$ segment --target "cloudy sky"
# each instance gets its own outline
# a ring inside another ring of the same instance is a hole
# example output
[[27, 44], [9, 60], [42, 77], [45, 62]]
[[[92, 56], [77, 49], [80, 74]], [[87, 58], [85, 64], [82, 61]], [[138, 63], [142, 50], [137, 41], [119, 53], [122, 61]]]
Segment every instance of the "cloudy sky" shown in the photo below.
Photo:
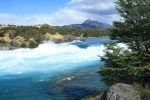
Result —
[[0, 24], [6, 24], [25, 25], [31, 25], [42, 24], [47, 23], [51, 25], [65, 25], [72, 24], [81, 23], [87, 19], [96, 20], [100, 21], [100, 22], [112, 24], [112, 21], [121, 19], [119, 17], [119, 16], [116, 11], [115, 8], [114, 0], [1, 0], [0, 7]]

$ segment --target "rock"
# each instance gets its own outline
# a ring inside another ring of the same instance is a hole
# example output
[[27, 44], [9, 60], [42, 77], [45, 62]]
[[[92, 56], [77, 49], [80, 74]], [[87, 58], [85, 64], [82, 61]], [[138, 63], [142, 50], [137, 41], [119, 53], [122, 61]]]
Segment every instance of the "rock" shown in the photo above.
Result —
[[140, 96], [136, 90], [130, 85], [122, 83], [118, 83], [116, 84], [115, 84], [108, 88], [105, 92], [101, 92], [100, 94], [93, 96], [89, 98], [83, 99], [84, 100], [141, 100]]
[[24, 37], [18, 36], [16, 37], [13, 39], [12, 38], [11, 44], [11, 48], [16, 48], [20, 47], [22, 43], [25, 43], [25, 41]]
[[52, 34], [48, 33], [47, 33], [43, 35], [43, 40], [52, 40]]
[[69, 42], [70, 41], [77, 40], [77, 37], [72, 35], [64, 35], [64, 41]]
[[33, 38], [29, 38], [29, 41], [32, 41], [36, 43], [35, 39]]
[[62, 35], [57, 32], [57, 33], [53, 35], [49, 33], [44, 34], [43, 36], [43, 40], [49, 40], [53, 41], [57, 43], [62, 42], [68, 42], [79, 39], [75, 36], [71, 35]]
[[5, 36], [4, 37], [0, 37], [0, 50], [4, 50], [9, 48], [10, 47], [11, 39], [7, 36], [9, 36], [9, 34], [5, 34]]
[[6, 34], [4, 37], [0, 37], [0, 40], [6, 42], [6, 43], [10, 43], [11, 41], [11, 40]]
[[16, 40], [12, 40], [11, 42], [11, 46], [16, 47], [20, 46], [19, 45], [19, 44]]
[[138, 95], [136, 90], [130, 85], [121, 83], [116, 83], [118, 84], [115, 84], [108, 88], [108, 91], [107, 89], [105, 96], [106, 94], [106, 100], [140, 100], [140, 96]]
[[57, 42], [63, 42], [64, 40], [64, 36], [60, 34], [58, 32], [54, 35], [52, 35], [52, 41]]
[[49, 33], [44, 34], [43, 36], [43, 40], [50, 40], [56, 42], [63, 42], [64, 40], [64, 36], [60, 34], [57, 32], [57, 33], [53, 35]]

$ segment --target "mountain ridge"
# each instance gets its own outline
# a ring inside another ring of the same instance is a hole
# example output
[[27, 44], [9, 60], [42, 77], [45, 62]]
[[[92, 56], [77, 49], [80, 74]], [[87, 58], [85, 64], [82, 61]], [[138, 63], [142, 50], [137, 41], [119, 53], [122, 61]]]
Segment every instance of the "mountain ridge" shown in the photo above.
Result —
[[96, 20], [94, 20], [88, 19], [83, 22], [84, 23], [79, 24], [75, 24], [65, 25], [61, 27], [72, 28], [82, 29], [89, 28], [94, 28], [107, 30], [105, 29], [110, 29], [113, 27], [109, 24], [100, 22]]

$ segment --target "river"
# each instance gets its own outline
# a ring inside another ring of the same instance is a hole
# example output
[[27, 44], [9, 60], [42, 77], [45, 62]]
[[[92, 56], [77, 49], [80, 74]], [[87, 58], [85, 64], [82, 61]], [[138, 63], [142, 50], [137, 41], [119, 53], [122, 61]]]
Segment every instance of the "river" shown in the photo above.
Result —
[[68, 42], [56, 44], [52, 42], [45, 42], [41, 44], [35, 49], [28, 49], [30, 48], [25, 49], [5, 50], [0, 51], [0, 100], [80, 100], [91, 95], [104, 90], [107, 88], [107, 85], [100, 81], [102, 79], [97, 72], [103, 64], [98, 56], [99, 54], [100, 56], [104, 55], [104, 48], [103, 44], [109, 41], [109, 37], [102, 37], [98, 38], [86, 38], [72, 42]]

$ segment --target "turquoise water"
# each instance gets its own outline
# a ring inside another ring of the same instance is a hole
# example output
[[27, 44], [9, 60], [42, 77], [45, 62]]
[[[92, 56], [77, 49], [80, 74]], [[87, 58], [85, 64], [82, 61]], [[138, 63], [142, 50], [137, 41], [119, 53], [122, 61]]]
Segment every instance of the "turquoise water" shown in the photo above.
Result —
[[18, 49], [9, 51], [9, 50], [0, 51], [0, 100], [81, 100], [82, 98], [87, 97], [98, 92], [102, 91], [108, 87], [104, 83], [100, 82], [101, 78], [97, 72], [102, 64], [103, 65], [98, 56], [99, 55], [103, 55], [104, 46], [102, 45], [110, 40], [106, 37], [104, 38], [93, 38], [83, 39], [76, 41], [57, 44], [50, 42], [45, 42], [37, 48], [33, 49]]

